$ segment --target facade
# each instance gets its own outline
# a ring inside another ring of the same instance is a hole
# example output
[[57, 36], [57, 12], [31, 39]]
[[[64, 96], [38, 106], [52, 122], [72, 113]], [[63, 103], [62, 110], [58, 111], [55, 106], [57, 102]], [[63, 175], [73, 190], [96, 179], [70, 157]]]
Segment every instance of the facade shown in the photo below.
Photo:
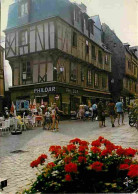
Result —
[[42, 98], [45, 103], [51, 104], [56, 101], [59, 107], [63, 110], [65, 114], [69, 114], [71, 110], [76, 110], [79, 104], [83, 103], [85, 104], [97, 98], [110, 98], [110, 93], [108, 87], [108, 77], [111, 72], [111, 54], [104, 46], [102, 42], [102, 30], [99, 16], [89, 17], [86, 12], [86, 7], [82, 4], [80, 5], [74, 4], [67, 0], [40, 0], [20, 0], [13, 4], [9, 8], [9, 14], [7, 28], [5, 32], [6, 38], [5, 52], [6, 58], [9, 62], [11, 66], [13, 75], [13, 86], [10, 88], [12, 101], [18, 104], [19, 109], [24, 106], [20, 103], [24, 100], [29, 101], [35, 99], [37, 103], [41, 103]]
[[103, 34], [103, 41], [106, 46], [112, 53], [112, 73], [110, 77], [109, 78], [109, 86], [111, 94], [115, 101], [121, 96], [124, 100], [124, 104], [129, 103], [130, 99], [133, 99], [137, 97], [138, 90], [137, 92], [136, 88], [136, 84], [138, 75], [138, 59], [136, 56], [135, 52], [130, 49], [128, 44], [123, 44], [113, 31], [106, 24], [102, 24]]
[[4, 50], [2, 46], [0, 46], [0, 112], [4, 111], [3, 110], [3, 106], [4, 94]]

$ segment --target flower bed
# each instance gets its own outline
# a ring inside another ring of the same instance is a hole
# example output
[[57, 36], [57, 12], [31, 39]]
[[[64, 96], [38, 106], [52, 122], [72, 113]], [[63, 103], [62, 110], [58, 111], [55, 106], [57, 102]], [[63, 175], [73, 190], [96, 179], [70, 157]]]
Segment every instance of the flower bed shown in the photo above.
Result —
[[120, 146], [116, 146], [112, 143], [103, 137], [99, 137], [99, 138], [91, 143], [76, 138], [70, 141], [68, 145], [63, 147], [54, 145], [49, 148], [52, 157], [54, 157], [54, 161], [46, 164], [47, 155], [43, 154], [29, 165], [33, 168], [37, 168], [41, 165], [43, 165], [43, 168], [38, 176], [36, 181], [34, 182], [29, 190], [25, 190], [24, 193], [34, 193], [38, 192], [47, 193], [90, 193], [113, 192], [132, 192], [137, 189], [138, 173], [138, 164], [136, 160], [132, 160], [135, 155], [137, 151], [131, 148], [125, 148], [125, 149]]

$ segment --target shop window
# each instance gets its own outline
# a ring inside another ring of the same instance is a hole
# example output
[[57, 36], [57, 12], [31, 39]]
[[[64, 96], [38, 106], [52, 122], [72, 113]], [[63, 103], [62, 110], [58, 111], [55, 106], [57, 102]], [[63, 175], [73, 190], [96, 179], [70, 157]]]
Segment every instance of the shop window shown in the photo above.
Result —
[[96, 46], [92, 45], [91, 50], [92, 54], [91, 52], [92, 55], [92, 59], [96, 59], [96, 54], [95, 47]]
[[87, 40], [86, 41], [86, 54], [89, 54], [89, 44]]
[[77, 77], [77, 65], [75, 63], [71, 63], [70, 68], [70, 80], [72, 81], [76, 81]]
[[99, 77], [97, 73], [95, 73], [95, 78], [94, 76], [95, 80], [94, 83], [95, 87], [98, 87], [99, 85]]
[[19, 41], [21, 46], [28, 44], [28, 31], [26, 30], [22, 30], [21, 32], [20, 30], [19, 39], [20, 37]]
[[23, 0], [22, 2], [19, 2], [19, 17], [23, 17], [28, 14], [28, 4], [27, 0]]
[[102, 56], [102, 51], [99, 50], [98, 53], [98, 61], [101, 65], [103, 63]]
[[30, 62], [24, 62], [22, 65], [22, 75], [23, 73], [22, 77], [24, 81], [25, 80], [31, 79], [31, 66]]
[[92, 70], [88, 70], [88, 85], [92, 85]]
[[81, 81], [84, 81], [85, 77], [84, 68], [85, 67], [81, 66]]
[[75, 32], [73, 32], [73, 35], [72, 46], [77, 47], [77, 33]]

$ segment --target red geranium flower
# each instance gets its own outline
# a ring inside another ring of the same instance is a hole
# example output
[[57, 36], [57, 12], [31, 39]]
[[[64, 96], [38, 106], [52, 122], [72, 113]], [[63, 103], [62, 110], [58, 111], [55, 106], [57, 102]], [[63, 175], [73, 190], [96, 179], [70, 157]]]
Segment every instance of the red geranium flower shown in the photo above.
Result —
[[93, 146], [100, 147], [101, 145], [100, 141], [98, 140], [96, 140], [92, 142], [91, 145]]
[[76, 144], [75, 143], [79, 144], [81, 141], [79, 138], [76, 138], [71, 140], [70, 139], [70, 143]]
[[105, 137], [99, 136], [98, 140], [101, 142], [104, 138]]
[[36, 167], [40, 164], [40, 160], [37, 159], [37, 160], [32, 161], [30, 165], [32, 168]]
[[45, 161], [46, 158], [47, 160], [47, 155], [43, 154], [40, 156], [39, 156], [37, 160], [38, 160], [40, 164], [44, 163]]
[[121, 170], [125, 170], [129, 168], [129, 165], [127, 164], [120, 164], [119, 169]]
[[102, 169], [103, 163], [97, 161], [95, 162], [91, 165], [90, 164], [90, 168], [96, 171], [101, 171]]
[[128, 156], [134, 157], [134, 155], [135, 155], [137, 151], [136, 150], [131, 148], [127, 148], [126, 150], [125, 148], [125, 155]]
[[112, 151], [108, 149], [104, 149], [101, 153], [101, 156], [107, 156], [107, 155], [112, 153]]
[[51, 162], [47, 164], [48, 169], [49, 168], [52, 168], [56, 165], [52, 162]]
[[129, 159], [125, 159], [124, 162], [126, 164], [130, 164], [132, 161]]
[[76, 145], [72, 144], [68, 145], [67, 144], [67, 149], [70, 153], [70, 151], [74, 151], [76, 149]]
[[71, 162], [72, 159], [73, 158], [68, 156], [64, 158], [64, 161], [66, 164]]
[[65, 177], [66, 182], [67, 181], [71, 181], [72, 179], [70, 174], [66, 174]]
[[138, 164], [134, 164], [130, 166], [129, 171], [127, 175], [132, 178], [137, 177], [138, 177]]
[[100, 153], [101, 151], [101, 149], [97, 147], [91, 147], [91, 151], [94, 153]]
[[89, 144], [89, 142], [85, 141], [80, 141], [80, 143], [79, 144], [84, 146], [88, 146]]
[[77, 164], [70, 162], [70, 163], [65, 165], [65, 172], [70, 172], [68, 173], [72, 172], [76, 173], [77, 171]]
[[85, 152], [88, 148], [88, 146], [84, 146], [80, 145], [78, 151], [81, 152]]
[[80, 163], [84, 162], [82, 163], [86, 163], [86, 157], [82, 156], [79, 156], [78, 158], [78, 162]]
[[50, 146], [49, 151], [54, 152], [58, 152], [59, 149], [60, 151], [61, 147], [62, 146], [58, 146], [52, 145], [54, 146]]
[[124, 155], [125, 153], [125, 148], [124, 150], [121, 146], [117, 149], [116, 153], [120, 156]]

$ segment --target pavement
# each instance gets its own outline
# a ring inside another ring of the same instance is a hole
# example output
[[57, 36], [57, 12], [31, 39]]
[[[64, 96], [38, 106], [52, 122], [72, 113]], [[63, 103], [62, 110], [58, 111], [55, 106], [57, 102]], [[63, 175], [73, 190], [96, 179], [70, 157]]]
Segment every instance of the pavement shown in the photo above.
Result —
[[[30, 167], [30, 163], [40, 155], [44, 153], [48, 155], [48, 162], [51, 160], [49, 155], [48, 150], [51, 145], [64, 145], [68, 143], [70, 139], [77, 137], [90, 142], [96, 139], [100, 136], [102, 136], [111, 141], [115, 144], [123, 147], [127, 147], [138, 148], [138, 142], [137, 144], [138, 134], [138, 130], [134, 127], [129, 126], [127, 117], [126, 115], [125, 124], [118, 127], [112, 128], [111, 124], [109, 119], [106, 120], [106, 127], [100, 129], [97, 121], [82, 121], [78, 120], [72, 121], [61, 121], [59, 127], [59, 132], [54, 132], [43, 130], [41, 128], [37, 128], [33, 130], [28, 131], [24, 131], [22, 135], [10, 135], [10, 134], [0, 137], [0, 178], [6, 178], [8, 182], [8, 186], [2, 191], [0, 189], [0, 193], [5, 194], [14, 194], [18, 191], [22, 191], [24, 188], [28, 188], [30, 185], [32, 180], [35, 180], [36, 176], [37, 170]], [[117, 125], [117, 122], [114, 124]]]

